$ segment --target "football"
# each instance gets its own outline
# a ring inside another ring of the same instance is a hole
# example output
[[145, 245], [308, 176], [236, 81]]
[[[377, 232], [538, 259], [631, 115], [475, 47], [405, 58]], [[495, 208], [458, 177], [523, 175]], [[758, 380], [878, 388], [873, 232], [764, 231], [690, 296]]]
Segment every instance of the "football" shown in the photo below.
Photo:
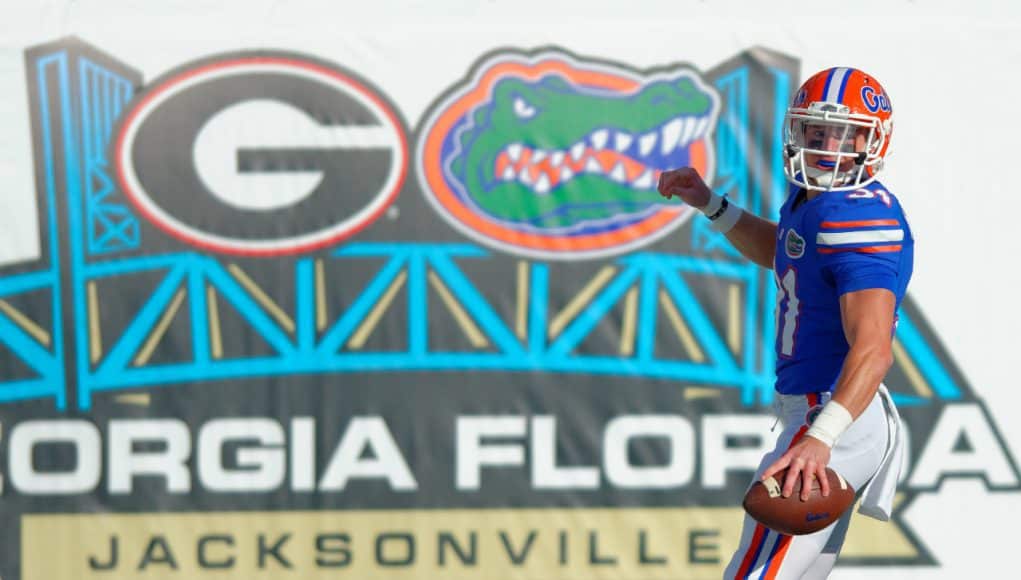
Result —
[[770, 529], [789, 535], [802, 535], [816, 532], [835, 522], [854, 503], [855, 493], [852, 487], [839, 474], [827, 467], [826, 472], [830, 486], [830, 495], [823, 498], [818, 480], [813, 480], [809, 498], [805, 501], [800, 500], [802, 477], [797, 478], [792, 495], [786, 498], [782, 496], [782, 487], [787, 470], [783, 470], [764, 481], [756, 481], [746, 493], [743, 503], [744, 509], [750, 516]]

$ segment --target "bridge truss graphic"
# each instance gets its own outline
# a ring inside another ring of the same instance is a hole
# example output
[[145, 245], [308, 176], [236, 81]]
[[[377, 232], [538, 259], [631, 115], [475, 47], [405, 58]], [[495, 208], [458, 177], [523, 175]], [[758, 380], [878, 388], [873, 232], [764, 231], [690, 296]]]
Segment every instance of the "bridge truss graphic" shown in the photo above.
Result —
[[[558, 264], [510, 260], [470, 243], [351, 242], [318, 256], [291, 259], [287, 286], [293, 294], [293, 308], [283, 306], [236, 262], [195, 251], [145, 253], [144, 236], [157, 234], [147, 229], [115, 186], [108, 149], [116, 123], [142, 85], [142, 75], [78, 39], [64, 39], [28, 50], [26, 58], [36, 158], [43, 255], [35, 264], [10, 269], [0, 280], [0, 343], [16, 363], [0, 368], [0, 404], [33, 399], [52, 400], [55, 410], [89, 410], [98, 394], [206, 381], [280, 375], [463, 370], [599, 374], [675, 381], [708, 395], [723, 388], [737, 389], [744, 405], [766, 404], [772, 400], [772, 344], [774, 287], [768, 273], [740, 259], [732, 247], [701, 220], [693, 220], [690, 229], [692, 255], [640, 251], [600, 265], [569, 300], [555, 306], [551, 300], [551, 273]], [[716, 133], [717, 163], [716, 189], [755, 213], [776, 215], [786, 189], [774, 144], [796, 72], [783, 67], [757, 69], [738, 59], [716, 68], [711, 77], [725, 104]], [[961, 397], [961, 386], [910, 303], [901, 315], [895, 343], [898, 372], [897, 399], [904, 405]], [[124, 329], [112, 335], [103, 332], [104, 303], [100, 289], [112, 279], [150, 275], [156, 287], [138, 303]], [[353, 301], [339, 312], [330, 313], [323, 268], [368, 259], [382, 264]], [[464, 264], [500, 258], [514, 268], [515, 302], [510, 314], [500, 311], [465, 271]], [[226, 357], [220, 313], [228, 306], [270, 347], [270, 353]], [[374, 351], [367, 340], [399, 295], [406, 301], [406, 349]], [[429, 336], [437, 314], [429, 309], [429, 293], [439, 297], [471, 347], [456, 351], [433, 348]], [[616, 310], [621, 312], [616, 353], [591, 354], [578, 350], [600, 322]], [[152, 356], [174, 320], [183, 318], [191, 325], [190, 343], [180, 348], [178, 361], [157, 361]], [[715, 277], [725, 291], [723, 315], [713, 315], [691, 286], [691, 276]], [[683, 347], [682, 358], [666, 356], [655, 348], [657, 328], [670, 329]], [[752, 82], [771, 86], [769, 102], [751, 103]], [[765, 108], [767, 123], [752, 119], [754, 107]]]

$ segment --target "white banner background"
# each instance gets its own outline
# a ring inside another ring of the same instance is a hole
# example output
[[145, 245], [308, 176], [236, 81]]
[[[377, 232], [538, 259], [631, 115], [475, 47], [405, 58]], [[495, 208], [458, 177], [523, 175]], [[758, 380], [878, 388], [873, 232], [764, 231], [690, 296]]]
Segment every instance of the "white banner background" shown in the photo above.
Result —
[[[38, 251], [23, 51], [26, 47], [74, 34], [132, 65], [150, 79], [177, 65], [212, 53], [257, 48], [287, 49], [336, 61], [370, 79], [395, 101], [411, 126], [416, 126], [428, 103], [463, 74], [482, 53], [498, 47], [532, 47], [555, 44], [581, 55], [611, 59], [644, 68], [684, 60], [703, 70], [747, 47], [763, 46], [796, 56], [802, 63], [802, 78], [829, 65], [855, 66], [874, 74], [886, 86], [896, 114], [891, 157], [883, 180], [905, 205], [917, 239], [915, 275], [909, 290], [979, 396], [985, 399], [1015, 457], [1021, 450], [1021, 394], [1015, 374], [1021, 315], [1016, 296], [1021, 283], [1016, 220], [1021, 211], [1018, 180], [1021, 86], [1016, 73], [1021, 59], [1021, 4], [1007, 0], [970, 0], [966, 2], [865, 1], [828, 4], [801, 2], [634, 0], [630, 2], [527, 0], [372, 0], [361, 2], [57, 0], [30, 3], [5, 0], [0, 29], [0, 265], [33, 257]], [[1021, 513], [1021, 493], [987, 493], [981, 481], [947, 481], [936, 494], [923, 494], [908, 510], [905, 517], [941, 564], [938, 568], [869, 569], [841, 567], [833, 578], [957, 578], [1012, 575], [1016, 551], [1012, 514]]]

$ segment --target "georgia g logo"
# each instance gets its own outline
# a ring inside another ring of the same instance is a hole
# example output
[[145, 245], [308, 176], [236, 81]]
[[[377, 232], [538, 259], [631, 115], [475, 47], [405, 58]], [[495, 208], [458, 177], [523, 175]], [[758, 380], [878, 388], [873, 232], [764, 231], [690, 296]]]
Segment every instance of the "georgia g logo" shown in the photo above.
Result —
[[183, 66], [157, 79], [126, 113], [115, 134], [113, 157], [121, 190], [150, 222], [176, 239], [207, 250], [237, 255], [266, 256], [302, 253], [335, 244], [372, 223], [396, 197], [405, 179], [408, 157], [406, 131], [393, 106], [365, 82], [337, 66], [290, 53], [260, 52], [217, 56]]
[[642, 247], [668, 234], [693, 214], [691, 208], [676, 200], [666, 201], [656, 191], [659, 174], [668, 168], [690, 165], [710, 183], [714, 172], [714, 148], [711, 137], [720, 107], [718, 97], [691, 68], [679, 67], [649, 75], [619, 65], [580, 59], [558, 50], [545, 50], [532, 55], [505, 50], [483, 58], [473, 74], [438, 100], [427, 114], [418, 138], [416, 161], [423, 192], [441, 216], [460, 231], [482, 243], [515, 254], [549, 259], [592, 258], [612, 255]]

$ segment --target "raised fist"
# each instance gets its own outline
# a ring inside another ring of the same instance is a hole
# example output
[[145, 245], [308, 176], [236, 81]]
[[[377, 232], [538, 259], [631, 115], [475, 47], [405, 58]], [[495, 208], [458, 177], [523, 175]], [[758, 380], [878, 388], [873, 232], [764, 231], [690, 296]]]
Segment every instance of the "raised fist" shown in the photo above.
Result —
[[708, 204], [712, 194], [710, 190], [696, 170], [690, 167], [685, 167], [662, 172], [659, 177], [658, 190], [661, 195], [668, 199], [676, 196], [686, 203], [696, 208], [702, 208]]

